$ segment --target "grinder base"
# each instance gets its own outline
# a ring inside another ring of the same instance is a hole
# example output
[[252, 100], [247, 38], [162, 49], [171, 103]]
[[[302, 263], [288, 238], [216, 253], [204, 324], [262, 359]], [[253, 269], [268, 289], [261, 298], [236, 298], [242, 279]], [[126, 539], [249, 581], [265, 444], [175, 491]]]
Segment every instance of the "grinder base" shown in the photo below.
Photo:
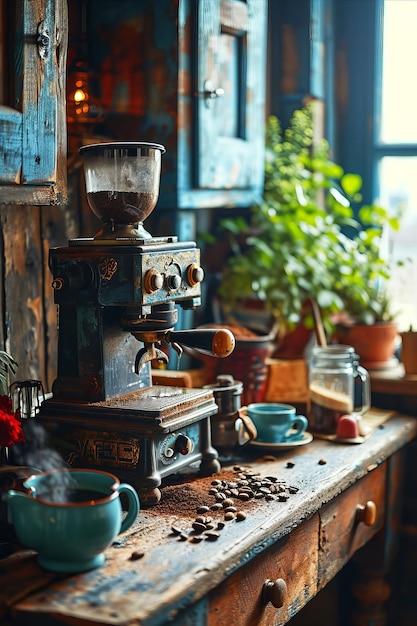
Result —
[[66, 461], [72, 466], [97, 468], [116, 474], [121, 481], [130, 483], [138, 493], [143, 509], [156, 504], [161, 498], [160, 486], [163, 478], [193, 464], [200, 463], [199, 472], [204, 475], [210, 475], [220, 470], [217, 451], [211, 446], [211, 430], [210, 417], [219, 411], [212, 392], [204, 389], [190, 389], [158, 385], [102, 402], [82, 404], [60, 403], [51, 399], [44, 402], [38, 417]]

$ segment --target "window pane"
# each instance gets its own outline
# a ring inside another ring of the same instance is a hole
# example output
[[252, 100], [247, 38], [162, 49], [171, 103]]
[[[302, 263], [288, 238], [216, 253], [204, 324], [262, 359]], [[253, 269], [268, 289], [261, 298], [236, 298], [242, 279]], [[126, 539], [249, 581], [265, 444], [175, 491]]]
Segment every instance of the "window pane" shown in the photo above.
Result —
[[417, 43], [416, 31], [417, 19], [417, 2], [413, 0], [385, 0], [384, 7], [382, 93], [381, 141], [393, 143], [417, 143], [417, 117], [415, 110], [417, 99]]
[[397, 318], [400, 330], [407, 330], [411, 324], [417, 331], [417, 156], [415, 157], [384, 157], [380, 163], [380, 194], [381, 204], [389, 209], [393, 215], [400, 209], [402, 213], [400, 230], [396, 232], [392, 231], [389, 234], [389, 251], [393, 261], [412, 259], [412, 262], [406, 262], [404, 267], [394, 267], [392, 278], [389, 287], [389, 291], [392, 296], [394, 313], [398, 310]]

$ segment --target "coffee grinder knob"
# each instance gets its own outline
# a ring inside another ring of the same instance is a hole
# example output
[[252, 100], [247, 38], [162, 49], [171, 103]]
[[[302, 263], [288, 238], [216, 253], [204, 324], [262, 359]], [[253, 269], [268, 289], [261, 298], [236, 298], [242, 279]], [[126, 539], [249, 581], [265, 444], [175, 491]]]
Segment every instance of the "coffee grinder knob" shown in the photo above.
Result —
[[191, 287], [193, 287], [200, 283], [204, 280], [204, 271], [202, 267], [194, 263], [187, 267], [187, 278], [189, 283]]
[[144, 288], [147, 293], [153, 293], [157, 291], [163, 287], [163, 277], [158, 270], [152, 268], [146, 272], [144, 279]]
[[179, 453], [184, 456], [192, 452], [193, 448], [193, 442], [190, 438], [183, 434], [179, 434], [175, 441], [174, 446], [175, 451]]

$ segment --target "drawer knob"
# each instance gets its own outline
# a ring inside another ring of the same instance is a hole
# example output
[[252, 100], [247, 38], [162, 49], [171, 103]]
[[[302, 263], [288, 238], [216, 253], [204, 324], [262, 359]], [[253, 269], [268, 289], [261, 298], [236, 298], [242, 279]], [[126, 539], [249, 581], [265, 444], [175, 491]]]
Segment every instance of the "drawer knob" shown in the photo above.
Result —
[[368, 500], [365, 505], [357, 505], [356, 512], [356, 516], [358, 523], [363, 522], [367, 526], [372, 526], [375, 524], [377, 515], [377, 509], [375, 504], [372, 500]]
[[281, 608], [284, 604], [287, 588], [285, 581], [282, 579], [278, 579], [274, 581], [267, 579], [264, 583], [262, 589], [262, 599], [265, 604], [269, 602], [276, 608]]

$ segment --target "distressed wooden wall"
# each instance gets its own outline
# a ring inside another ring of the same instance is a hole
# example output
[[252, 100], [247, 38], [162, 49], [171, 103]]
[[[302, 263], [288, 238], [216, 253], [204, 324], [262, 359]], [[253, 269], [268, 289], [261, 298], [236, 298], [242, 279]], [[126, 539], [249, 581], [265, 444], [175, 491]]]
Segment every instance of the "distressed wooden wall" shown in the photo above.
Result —
[[19, 364], [17, 378], [41, 380], [48, 391], [56, 374], [57, 328], [56, 306], [53, 301], [52, 278], [48, 266], [48, 251], [51, 246], [67, 244], [69, 218], [65, 215], [66, 207], [39, 207], [14, 205], [0, 207], [1, 241], [1, 257], [0, 261], [2, 274], [1, 315], [2, 322], [1, 329], [3, 347], [12, 354]]
[[69, 239], [84, 236], [92, 236], [99, 230], [100, 224], [88, 207], [80, 159], [76, 157], [68, 160], [68, 204], [59, 206], [38, 206], [0, 205], [0, 350], [4, 346], [14, 357], [20, 366], [16, 378], [41, 380], [46, 390], [50, 390], [56, 374], [57, 350], [57, 313], [52, 286], [52, 276], [48, 264], [49, 248], [56, 246], [67, 245]]

